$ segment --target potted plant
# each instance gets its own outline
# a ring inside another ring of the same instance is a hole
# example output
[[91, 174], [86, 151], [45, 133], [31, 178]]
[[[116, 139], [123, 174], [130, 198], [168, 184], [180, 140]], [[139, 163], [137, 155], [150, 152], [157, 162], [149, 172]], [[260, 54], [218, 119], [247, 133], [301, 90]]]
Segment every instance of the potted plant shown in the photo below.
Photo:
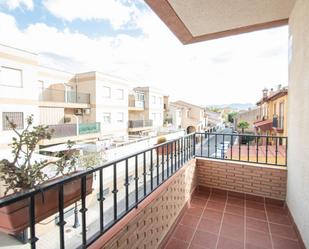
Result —
[[[38, 161], [32, 159], [35, 150], [39, 142], [43, 139], [51, 139], [53, 131], [49, 131], [48, 126], [41, 125], [32, 127], [34, 117], [30, 116], [26, 120], [26, 128], [21, 132], [18, 131], [15, 124], [7, 118], [8, 121], [13, 131], [16, 135], [13, 139], [11, 146], [12, 148], [13, 160], [11, 161], [4, 159], [0, 161], [0, 180], [4, 183], [5, 191], [5, 198], [16, 193], [42, 187], [45, 184], [49, 184], [61, 178], [72, 174], [78, 172], [76, 165], [77, 159], [73, 152], [73, 142], [67, 141], [68, 150], [60, 155], [59, 159], [55, 161], [50, 161], [46, 160]], [[0, 208], [0, 230], [8, 234], [17, 235], [29, 226], [29, 199], [27, 198]], [[39, 222], [48, 217], [58, 212], [58, 185], [35, 195], [35, 223]], [[81, 179], [76, 179], [63, 185], [64, 199], [64, 207], [67, 207], [80, 199], [81, 191]], [[92, 191], [93, 178], [91, 174], [87, 176], [86, 189], [86, 194], [90, 194]], [[54, 169], [48, 172], [52, 168]]]

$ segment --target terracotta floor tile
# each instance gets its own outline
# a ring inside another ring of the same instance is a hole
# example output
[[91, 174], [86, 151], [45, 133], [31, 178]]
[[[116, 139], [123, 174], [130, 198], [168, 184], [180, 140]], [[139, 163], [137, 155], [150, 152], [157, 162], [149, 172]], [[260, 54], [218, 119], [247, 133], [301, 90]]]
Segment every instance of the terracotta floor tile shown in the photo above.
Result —
[[197, 191], [199, 192], [195, 192], [192, 197], [197, 197], [198, 198], [207, 200], [209, 198], [210, 194], [211, 193], [201, 192]]
[[265, 205], [267, 206], [271, 206], [284, 207], [285, 203], [285, 201], [283, 200], [278, 200], [267, 198], [265, 198]]
[[246, 200], [246, 204], [245, 202], [246, 208], [256, 209], [261, 211], [265, 211], [265, 206], [263, 202], [259, 202], [248, 200]]
[[[205, 249], [205, 247], [199, 245], [193, 244], [191, 244], [189, 248], [190, 249]], [[206, 249], [207, 249], [207, 248], [206, 247]]]
[[277, 213], [268, 212], [267, 214], [269, 222], [274, 223], [285, 225], [290, 225], [292, 224], [290, 218], [286, 215], [277, 214]]
[[[246, 242], [245, 249], [266, 249], [262, 247], [257, 245], [254, 245], [247, 243]], [[272, 247], [268, 248], [271, 249], [272, 249]]]
[[244, 214], [244, 207], [242, 206], [236, 206], [228, 204], [227, 204], [225, 208], [225, 212], [227, 213], [243, 216]]
[[227, 238], [220, 236], [218, 243], [217, 249], [244, 249], [244, 243], [239, 241]]
[[243, 207], [244, 207], [244, 203], [245, 203], [244, 199], [239, 198], [235, 197], [228, 197], [227, 202], [227, 204], [232, 205]]
[[227, 196], [219, 195], [214, 195], [212, 194], [209, 199], [210, 201], [221, 202], [225, 203], [227, 199]]
[[246, 194], [245, 199], [249, 201], [253, 201], [257, 202], [264, 203], [264, 197], [256, 196], [257, 195]]
[[190, 202], [191, 206], [192, 205], [203, 207], [206, 205], [207, 201], [207, 199], [197, 198], [199, 197], [193, 197]]
[[189, 247], [189, 243], [184, 242], [184, 241], [172, 238], [173, 239], [170, 239], [165, 247], [165, 249], [187, 249]]
[[270, 235], [267, 233], [260, 232], [253, 230], [247, 229], [246, 232], [246, 243], [257, 246], [267, 249], [271, 249], [272, 247]]
[[232, 224], [230, 225], [240, 226], [244, 227], [244, 216], [234, 215], [235, 214], [224, 213], [223, 220], [223, 224]]
[[189, 226], [195, 228], [197, 226], [199, 219], [199, 217], [194, 216], [187, 214], [185, 214], [182, 218], [180, 222], [179, 223], [179, 224]]
[[233, 197], [235, 197], [241, 199], [245, 199], [245, 195], [246, 194], [237, 192], [229, 191], [228, 192], [228, 198]]
[[258, 219], [266, 221], [267, 220], [266, 216], [266, 212], [264, 211], [262, 211], [255, 209], [246, 208], [246, 216], [252, 218]]
[[228, 191], [227, 190], [217, 189], [212, 189], [212, 195], [216, 195], [227, 196], [228, 195]]
[[244, 227], [237, 226], [228, 224], [222, 224], [222, 227], [220, 232], [220, 236], [226, 237], [232, 239], [242, 242], [244, 241]]
[[225, 206], [225, 203], [221, 202], [208, 201], [206, 207], [208, 209], [218, 210], [223, 211]]
[[210, 209], [208, 209], [206, 208], [203, 213], [202, 217], [205, 218], [218, 221], [222, 221], [221, 220], [223, 216], [223, 212], [222, 211], [218, 211]]
[[208, 219], [203, 219], [205, 218], [201, 219], [197, 228], [197, 230], [208, 232], [215, 234], [218, 234], [220, 229], [221, 221], [214, 220]]
[[254, 219], [247, 217], [246, 220], [246, 228], [249, 229], [258, 231], [266, 233], [269, 233], [268, 223], [265, 221]]
[[188, 242], [191, 240], [195, 231], [195, 228], [178, 224], [175, 230], [172, 235], [173, 238], [181, 240]]
[[196, 231], [196, 232], [194, 235], [193, 239], [191, 243], [194, 244], [202, 246], [208, 249], [215, 249], [217, 240], [217, 235], [215, 235], [211, 233], [200, 231]]
[[270, 223], [270, 227], [271, 233], [272, 235], [276, 235], [290, 239], [292, 239], [297, 240], [297, 236], [292, 226], [281, 225], [277, 224]]
[[272, 236], [274, 247], [274, 249], [299, 249], [301, 248], [298, 242], [294, 240], [291, 240], [275, 236]]
[[288, 213], [288, 209], [284, 207], [270, 206], [266, 206], [266, 212], [269, 213], [269, 212], [278, 214], [282, 215], [286, 215], [287, 217]]
[[194, 216], [200, 217], [202, 215], [204, 208], [200, 206], [192, 205], [191, 206], [190, 205], [186, 211], [186, 213]]

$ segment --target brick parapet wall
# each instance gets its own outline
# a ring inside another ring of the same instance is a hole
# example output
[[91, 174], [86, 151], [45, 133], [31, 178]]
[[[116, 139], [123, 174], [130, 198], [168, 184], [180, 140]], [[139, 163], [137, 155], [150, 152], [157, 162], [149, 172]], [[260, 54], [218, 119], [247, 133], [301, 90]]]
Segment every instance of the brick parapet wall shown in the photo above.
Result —
[[192, 159], [183, 166], [177, 173], [164, 183], [140, 204], [138, 208], [132, 211], [117, 224], [113, 226], [114, 231], [109, 231], [94, 243], [90, 248], [113, 249], [126, 249], [130, 248], [135, 249], [154, 249], [159, 247], [162, 241], [171, 228], [189, 199], [197, 184], [196, 164], [196, 160]]
[[286, 195], [287, 173], [287, 169], [283, 167], [280, 167], [245, 163], [224, 161], [209, 159], [201, 159], [197, 158], [198, 185], [206, 187], [214, 188], [249, 194], [275, 199], [285, 200]]

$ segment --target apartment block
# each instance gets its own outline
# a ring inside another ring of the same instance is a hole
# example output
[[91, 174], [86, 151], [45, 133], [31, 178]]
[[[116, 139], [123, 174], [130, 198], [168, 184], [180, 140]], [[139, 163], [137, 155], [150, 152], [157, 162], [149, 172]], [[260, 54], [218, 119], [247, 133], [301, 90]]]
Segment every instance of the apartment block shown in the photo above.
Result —
[[163, 126], [164, 118], [164, 100], [168, 99], [168, 96], [158, 89], [151, 87], [135, 87], [131, 93], [130, 97], [129, 120], [129, 133], [134, 134], [148, 133], [158, 128]]
[[[187, 133], [189, 133], [197, 131], [202, 131], [205, 129], [206, 125], [206, 117], [205, 112], [203, 107], [192, 104], [182, 101], [175, 101], [177, 102], [172, 102], [170, 105], [171, 111], [170, 115], [175, 118], [176, 127], [181, 122], [181, 129], [182, 128], [187, 130]], [[180, 120], [180, 114], [181, 116], [181, 121]]]

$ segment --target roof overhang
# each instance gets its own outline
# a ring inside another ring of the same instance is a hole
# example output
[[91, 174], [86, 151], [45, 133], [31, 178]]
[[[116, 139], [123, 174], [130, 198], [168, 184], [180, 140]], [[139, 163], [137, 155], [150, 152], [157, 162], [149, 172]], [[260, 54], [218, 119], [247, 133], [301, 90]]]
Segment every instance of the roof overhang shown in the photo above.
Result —
[[178, 38], [183, 44], [187, 44], [202, 41], [224, 37], [253, 31], [281, 26], [287, 24], [289, 16], [294, 6], [295, 0], [207, 0], [144, 0]]

